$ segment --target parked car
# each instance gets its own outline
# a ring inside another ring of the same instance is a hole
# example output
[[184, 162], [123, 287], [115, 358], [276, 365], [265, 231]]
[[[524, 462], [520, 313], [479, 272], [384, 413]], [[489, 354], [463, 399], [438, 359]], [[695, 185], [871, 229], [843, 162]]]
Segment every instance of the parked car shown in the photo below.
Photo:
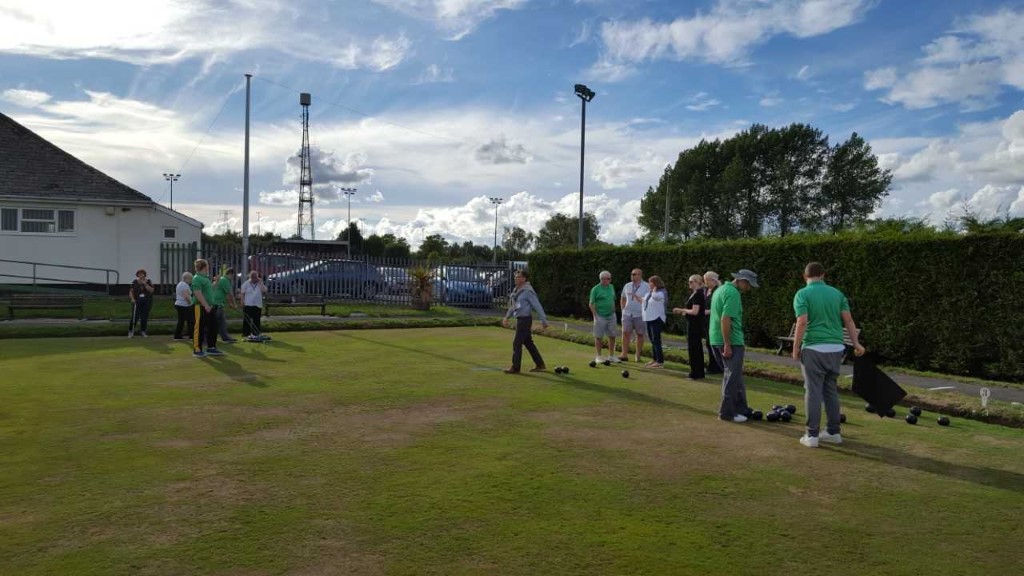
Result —
[[493, 304], [493, 294], [485, 279], [479, 276], [477, 269], [471, 267], [443, 266], [437, 269], [434, 285], [434, 298], [436, 302], [448, 304], [465, 305], [488, 307]]
[[383, 292], [390, 295], [407, 295], [410, 291], [410, 278], [407, 269], [402, 267], [388, 266], [378, 268], [384, 280], [384, 287]]
[[268, 290], [276, 294], [322, 294], [327, 297], [343, 297], [373, 299], [385, 286], [384, 278], [376, 267], [359, 261], [345, 260], [319, 260], [297, 269], [269, 275], [267, 280]]
[[270, 275], [304, 267], [311, 262], [308, 258], [285, 253], [263, 253], [250, 255], [248, 259], [249, 265], [249, 270], [258, 272], [262, 278], [266, 278]]

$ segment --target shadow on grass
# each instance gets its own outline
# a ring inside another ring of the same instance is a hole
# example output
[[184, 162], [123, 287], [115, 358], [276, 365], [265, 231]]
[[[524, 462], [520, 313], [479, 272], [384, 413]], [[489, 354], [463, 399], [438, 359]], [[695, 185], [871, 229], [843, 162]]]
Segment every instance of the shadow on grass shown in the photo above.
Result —
[[[264, 377], [257, 373], [250, 372], [243, 368], [241, 364], [233, 360], [228, 356], [218, 356], [216, 357], [209, 357], [205, 360], [211, 367], [227, 376], [236, 382], [240, 382], [258, 388], [264, 388], [268, 387]], [[269, 360], [272, 361], [283, 362], [283, 360]]]
[[688, 405], [634, 390], [599, 384], [583, 380], [576, 377], [563, 375], [551, 380], [557, 384], [568, 386], [581, 390], [609, 395], [623, 400], [682, 410], [702, 415], [715, 415], [716, 413], [710, 410], [701, 410]]
[[434, 352], [377, 340], [362, 337], [347, 333], [334, 332], [332, 334], [340, 338], [355, 340], [379, 346], [389, 347], [411, 353], [426, 356], [433, 358], [438, 358], [462, 364], [479, 368], [493, 367], [490, 365], [471, 362], [461, 358], [439, 354]]
[[866, 459], [880, 462], [890, 465], [944, 476], [977, 484], [1024, 494], [1024, 474], [991, 468], [972, 466], [937, 460], [926, 457], [913, 455], [897, 449], [854, 441], [844, 440], [844, 444], [834, 447], [836, 451]]
[[[1018, 493], [1024, 492], [1024, 474], [991, 468], [954, 463], [921, 456], [913, 455], [898, 449], [862, 442], [844, 437], [842, 445], [830, 445], [819, 449], [835, 451], [847, 455], [906, 469], [919, 471]], [[782, 435], [792, 439], [795, 450], [807, 450], [796, 442], [805, 430], [801, 423], [783, 424], [758, 422], [747, 425], [769, 433]]]

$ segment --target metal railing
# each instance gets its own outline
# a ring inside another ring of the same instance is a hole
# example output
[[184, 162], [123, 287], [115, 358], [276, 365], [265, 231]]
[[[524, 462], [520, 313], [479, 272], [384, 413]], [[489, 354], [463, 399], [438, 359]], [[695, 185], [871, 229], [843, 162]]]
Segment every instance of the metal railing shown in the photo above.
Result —
[[[111, 286], [119, 284], [119, 274], [118, 270], [100, 268], [69, 265], [51, 264], [27, 261], [0, 259], [0, 264], [13, 264], [31, 266], [31, 274], [11, 274], [0, 272], [0, 278], [31, 279], [31, 284], [34, 289], [39, 282], [50, 282], [74, 285], [104, 285], [107, 294], [111, 295]], [[64, 270], [75, 270], [104, 273], [104, 279], [103, 283], [84, 280], [73, 280], [40, 275], [39, 268], [54, 268]]]

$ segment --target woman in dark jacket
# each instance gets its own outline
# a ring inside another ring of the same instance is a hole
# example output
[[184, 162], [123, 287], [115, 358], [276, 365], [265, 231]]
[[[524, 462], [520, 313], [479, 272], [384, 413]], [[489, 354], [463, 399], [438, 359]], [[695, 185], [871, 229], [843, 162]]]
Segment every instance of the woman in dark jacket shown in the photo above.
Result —
[[705, 313], [706, 308], [703, 281], [701, 275], [690, 275], [688, 284], [691, 291], [684, 308], [674, 308], [672, 312], [685, 315], [687, 330], [687, 340], [690, 371], [688, 376], [692, 379], [704, 379], [705, 373], [702, 338], [704, 338], [707, 324]]

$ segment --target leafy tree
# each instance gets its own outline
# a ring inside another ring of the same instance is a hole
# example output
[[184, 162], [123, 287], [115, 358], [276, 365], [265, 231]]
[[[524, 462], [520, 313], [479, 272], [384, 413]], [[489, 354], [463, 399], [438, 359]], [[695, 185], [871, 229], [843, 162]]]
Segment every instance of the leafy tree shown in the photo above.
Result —
[[892, 171], [879, 168], [877, 159], [864, 139], [854, 132], [846, 142], [833, 148], [829, 157], [825, 179], [821, 189], [820, 204], [822, 218], [818, 227], [836, 233], [859, 221], [866, 219], [886, 195], [892, 180]]
[[371, 234], [362, 242], [363, 254], [370, 257], [381, 257], [385, 256], [387, 244], [385, 240], [379, 235], [375, 234]]
[[506, 255], [509, 259], [518, 259], [523, 258], [532, 251], [536, 238], [534, 234], [527, 232], [521, 227], [516, 226], [511, 228], [505, 227], [503, 230], [501, 246], [505, 247]]
[[420, 258], [431, 258], [432, 253], [434, 258], [445, 255], [448, 251], [449, 245], [448, 241], [440, 234], [434, 234], [426, 237], [420, 246], [418, 252]]
[[[579, 217], [570, 217], [561, 213], [555, 213], [543, 226], [537, 235], [536, 248], [540, 250], [569, 247], [574, 247], [578, 245], [579, 225]], [[583, 236], [584, 246], [599, 244], [598, 238], [600, 227], [594, 214], [590, 213], [584, 213], [583, 228]]]
[[364, 239], [356, 222], [350, 222], [347, 228], [341, 231], [336, 238], [339, 241], [349, 241], [350, 251], [353, 256], [363, 254], [364, 246]]

